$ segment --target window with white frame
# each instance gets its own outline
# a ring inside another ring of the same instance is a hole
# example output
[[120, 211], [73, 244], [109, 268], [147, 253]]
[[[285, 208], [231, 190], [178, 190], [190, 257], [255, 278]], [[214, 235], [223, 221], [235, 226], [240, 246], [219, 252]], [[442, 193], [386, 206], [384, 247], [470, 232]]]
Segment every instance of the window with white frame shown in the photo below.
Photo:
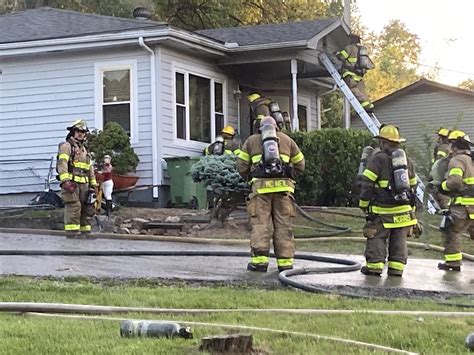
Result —
[[224, 115], [224, 87], [223, 82], [217, 81], [215, 79], [199, 75], [192, 74], [185, 71], [175, 71], [175, 116], [176, 138], [191, 141], [210, 143], [214, 138], [217, 133], [221, 131], [225, 124]]
[[130, 136], [131, 130], [131, 67], [126, 67], [118, 69], [102, 69], [101, 74], [102, 86], [103, 90], [102, 97], [102, 109], [103, 127], [109, 122], [118, 122]]

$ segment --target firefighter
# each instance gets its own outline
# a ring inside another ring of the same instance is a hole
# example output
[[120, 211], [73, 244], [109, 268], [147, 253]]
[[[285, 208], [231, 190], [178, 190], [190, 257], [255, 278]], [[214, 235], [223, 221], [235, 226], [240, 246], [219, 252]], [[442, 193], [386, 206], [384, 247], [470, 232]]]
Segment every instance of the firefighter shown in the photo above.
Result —
[[269, 115], [260, 120], [259, 133], [251, 136], [245, 141], [237, 160], [237, 169], [242, 177], [251, 184], [251, 191], [247, 203], [247, 208], [251, 221], [252, 228], [250, 241], [251, 251], [251, 260], [246, 269], [251, 271], [266, 272], [269, 264], [269, 257], [270, 241], [272, 238], [277, 261], [277, 266], [280, 271], [293, 268], [293, 259], [295, 251], [294, 240], [292, 229], [292, 221], [295, 214], [295, 207], [293, 195], [295, 184], [294, 178], [303, 171], [305, 166], [304, 156], [295, 142], [286, 134], [279, 132], [275, 120]]
[[447, 178], [442, 182], [441, 187], [443, 191], [451, 197], [451, 200], [448, 213], [444, 216], [440, 227], [445, 250], [444, 251], [444, 263], [438, 263], [438, 269], [445, 270], [460, 271], [462, 258], [461, 249], [461, 235], [471, 226], [471, 219], [474, 219], [474, 170], [470, 153], [470, 147], [472, 143], [468, 135], [459, 130], [454, 130], [449, 134], [448, 139], [451, 145], [451, 158], [449, 162]]
[[253, 128], [253, 134], [258, 133], [258, 129], [260, 124], [260, 120], [267, 116], [273, 117], [275, 120], [277, 125], [280, 130], [285, 129], [291, 129], [291, 123], [288, 113], [285, 119], [284, 114], [281, 110], [278, 103], [273, 101], [270, 99], [262, 96], [260, 93], [254, 92], [247, 96], [250, 103], [250, 122]]
[[372, 69], [374, 66], [367, 54], [367, 49], [360, 44], [360, 37], [352, 33], [349, 37], [349, 44], [335, 55], [342, 61], [342, 75], [343, 79], [367, 113], [373, 113], [374, 106], [367, 95], [363, 78], [367, 70]]
[[66, 141], [59, 144], [59, 150], [57, 160], [57, 170], [61, 188], [61, 196], [65, 204], [64, 217], [64, 227], [68, 237], [77, 238], [82, 234], [83, 238], [89, 236], [91, 232], [91, 225], [87, 213], [88, 207], [87, 202], [89, 195], [93, 193], [96, 186], [96, 182], [93, 165], [90, 157], [84, 145], [87, 133], [89, 132], [86, 122], [83, 120], [77, 120], [68, 128], [69, 133], [66, 138]]
[[437, 160], [448, 156], [449, 154], [449, 149], [450, 145], [449, 144], [448, 137], [450, 133], [450, 130], [446, 128], [440, 127], [440, 128], [437, 133], [437, 141], [436, 141], [433, 153], [432, 163], [433, 163]]
[[221, 131], [221, 135], [217, 136], [215, 141], [207, 147], [206, 147], [204, 151], [204, 155], [229, 155], [233, 154], [237, 156], [240, 152], [240, 140], [236, 136], [236, 132], [234, 128], [230, 125], [226, 125]]
[[388, 239], [388, 276], [402, 276], [407, 260], [407, 253], [406, 237], [412, 233], [412, 229], [417, 223], [414, 211], [414, 188], [416, 184], [416, 178], [413, 165], [406, 157], [405, 152], [400, 149], [400, 143], [406, 141], [400, 137], [398, 128], [392, 125], [381, 125], [378, 136], [380, 151], [370, 158], [363, 173], [359, 203], [359, 207], [367, 213], [366, 222], [363, 231], [364, 235], [367, 239], [365, 253], [366, 265], [360, 269], [363, 274], [380, 276], [385, 265], [386, 255], [386, 245]]

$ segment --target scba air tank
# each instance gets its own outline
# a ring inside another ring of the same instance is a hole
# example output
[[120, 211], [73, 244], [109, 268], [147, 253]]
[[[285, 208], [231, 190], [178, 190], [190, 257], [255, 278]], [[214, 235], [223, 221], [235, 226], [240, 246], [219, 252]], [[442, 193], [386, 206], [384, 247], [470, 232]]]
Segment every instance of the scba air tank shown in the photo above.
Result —
[[402, 194], [408, 192], [410, 188], [407, 157], [403, 149], [396, 149], [391, 154], [394, 185], [393, 187], [397, 195], [398, 194]]
[[276, 127], [269, 124], [267, 124], [261, 127], [262, 142], [263, 158], [263, 162], [265, 173], [271, 176], [282, 174], [283, 170], [280, 158], [278, 141], [279, 141], [277, 136]]
[[188, 327], [183, 327], [179, 324], [175, 322], [150, 321], [142, 320], [125, 320], [121, 322], [120, 329], [120, 335], [123, 337], [164, 337], [169, 338], [176, 337], [180, 337], [188, 339], [193, 339], [192, 330]]
[[357, 175], [362, 175], [366, 167], [368, 158], [369, 158], [373, 155], [374, 149], [374, 148], [370, 146], [367, 146], [363, 148], [362, 153], [360, 158], [360, 162], [358, 171]]

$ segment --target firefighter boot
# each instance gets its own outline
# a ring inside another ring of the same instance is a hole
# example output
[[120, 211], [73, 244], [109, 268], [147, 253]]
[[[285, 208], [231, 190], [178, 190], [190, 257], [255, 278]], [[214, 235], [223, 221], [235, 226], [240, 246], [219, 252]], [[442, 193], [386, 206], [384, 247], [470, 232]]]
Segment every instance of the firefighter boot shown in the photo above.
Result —
[[78, 231], [66, 231], [66, 238], [69, 239], [79, 239], [80, 237], [80, 232]]
[[401, 270], [396, 269], [392, 268], [388, 268], [387, 274], [389, 275], [387, 276], [393, 276], [402, 277], [403, 271]]
[[286, 265], [284, 266], [278, 266], [278, 270], [281, 272], [287, 270], [292, 270], [293, 268], [293, 266], [291, 265]]
[[258, 264], [248, 263], [247, 268], [247, 270], [251, 271], [260, 272], [267, 272], [268, 266], [268, 264], [262, 263]]
[[380, 277], [382, 273], [382, 270], [368, 268], [367, 266], [363, 266], [360, 270], [362, 274], [372, 276], [378, 276]]
[[456, 265], [456, 266], [445, 263], [438, 263], [438, 269], [446, 271], [453, 271], [460, 272], [461, 270], [461, 266]]

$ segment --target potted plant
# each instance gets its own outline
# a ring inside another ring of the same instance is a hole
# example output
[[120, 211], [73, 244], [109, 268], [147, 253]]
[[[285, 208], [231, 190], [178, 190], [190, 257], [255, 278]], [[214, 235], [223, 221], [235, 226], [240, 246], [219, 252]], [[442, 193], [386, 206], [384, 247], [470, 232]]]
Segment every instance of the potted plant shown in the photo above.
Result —
[[[120, 124], [113, 122], [108, 122], [104, 127], [103, 131], [95, 130], [90, 133], [87, 140], [89, 151], [93, 154], [94, 160], [98, 163], [102, 161], [105, 155], [110, 155], [112, 158], [112, 167], [113, 165], [112, 179], [114, 183], [114, 189], [122, 189], [134, 186], [140, 177], [127, 174], [134, 172], [139, 162], [139, 158], [131, 146], [129, 137]], [[101, 180], [101, 174], [96, 174], [98, 182]]]

